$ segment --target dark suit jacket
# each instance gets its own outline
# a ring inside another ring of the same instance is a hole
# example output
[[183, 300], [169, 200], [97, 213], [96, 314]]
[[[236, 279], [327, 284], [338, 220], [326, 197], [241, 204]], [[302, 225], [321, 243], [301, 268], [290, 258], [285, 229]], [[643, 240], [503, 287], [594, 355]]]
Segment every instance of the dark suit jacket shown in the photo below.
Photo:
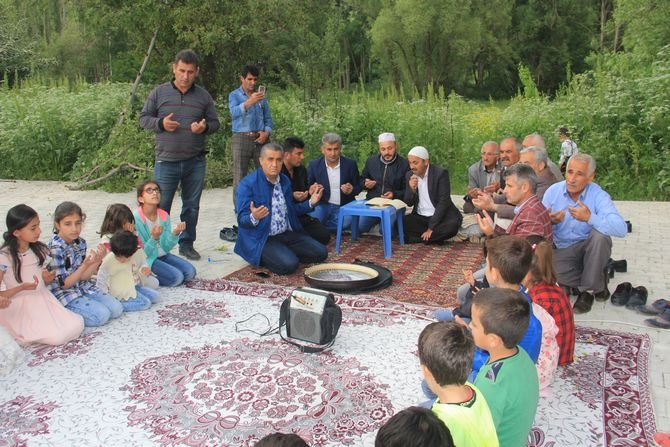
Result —
[[[436, 226], [447, 219], [462, 219], [460, 212], [452, 201], [450, 193], [450, 181], [448, 171], [430, 163], [428, 170], [428, 190], [430, 199], [436, 209], [429, 222], [428, 228], [434, 230]], [[406, 186], [404, 198], [404, 202], [413, 207], [412, 214], [417, 214], [417, 206], [419, 202], [418, 188], [414, 193], [407, 183], [413, 174], [410, 170], [405, 176]]]
[[[340, 155], [340, 186], [349, 182], [353, 187], [352, 193], [347, 195], [341, 192], [341, 198], [340, 205], [344, 205], [354, 200], [356, 195], [361, 192], [361, 185], [358, 168], [354, 160]], [[324, 190], [323, 195], [319, 203], [322, 204], [327, 204], [330, 197], [330, 189], [328, 175], [325, 160], [322, 156], [310, 162], [307, 169], [308, 175], [308, 186], [315, 182], [324, 186]]]

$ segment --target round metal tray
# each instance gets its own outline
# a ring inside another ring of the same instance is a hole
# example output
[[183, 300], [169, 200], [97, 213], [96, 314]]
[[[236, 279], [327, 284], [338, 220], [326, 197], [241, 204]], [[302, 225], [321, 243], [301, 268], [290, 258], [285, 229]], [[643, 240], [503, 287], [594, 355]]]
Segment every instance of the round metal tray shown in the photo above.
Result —
[[379, 273], [374, 269], [360, 265], [344, 263], [325, 263], [310, 267], [305, 270], [304, 275], [306, 282], [315, 287], [327, 290], [336, 291], [346, 291], [353, 290], [372, 285], [378, 281]]

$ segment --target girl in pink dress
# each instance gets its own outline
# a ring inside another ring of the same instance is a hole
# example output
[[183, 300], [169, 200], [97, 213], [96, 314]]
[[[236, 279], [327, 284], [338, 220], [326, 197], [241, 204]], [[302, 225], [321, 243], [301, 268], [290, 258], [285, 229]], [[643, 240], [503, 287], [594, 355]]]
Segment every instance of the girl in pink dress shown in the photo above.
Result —
[[48, 270], [49, 248], [38, 240], [41, 233], [39, 216], [36, 211], [22, 204], [9, 209], [6, 220], [8, 230], [3, 234], [4, 242], [0, 249], [0, 280], [6, 288], [0, 292], [0, 298], [11, 300], [6, 308], [0, 309], [0, 324], [22, 345], [37, 343], [52, 345], [61, 345], [78, 337], [84, 329], [83, 318], [79, 315], [68, 310], [56, 299], [45, 285], [54, 280], [54, 273]]

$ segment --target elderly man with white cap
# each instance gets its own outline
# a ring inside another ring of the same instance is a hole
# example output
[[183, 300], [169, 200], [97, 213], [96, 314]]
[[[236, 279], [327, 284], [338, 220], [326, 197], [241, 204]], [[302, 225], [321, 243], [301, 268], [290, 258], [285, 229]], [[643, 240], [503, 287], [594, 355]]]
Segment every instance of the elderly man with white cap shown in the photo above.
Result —
[[425, 147], [418, 146], [411, 149], [408, 154], [408, 160], [411, 171], [406, 174], [407, 187], [405, 191], [404, 200], [409, 206], [414, 206], [411, 214], [405, 217], [404, 223], [405, 243], [439, 243], [456, 235], [462, 222], [462, 215], [452, 201], [450, 193], [450, 183], [448, 171], [429, 163], [429, 154]]
[[[406, 184], [405, 175], [409, 170], [409, 165], [406, 159], [397, 153], [397, 142], [394, 134], [386, 131], [378, 136], [379, 154], [371, 155], [367, 160], [361, 175], [363, 188], [367, 191], [366, 200], [381, 197], [391, 199], [403, 199]], [[371, 217], [360, 217], [358, 228], [360, 233], [368, 232], [375, 224], [379, 223], [379, 218]]]

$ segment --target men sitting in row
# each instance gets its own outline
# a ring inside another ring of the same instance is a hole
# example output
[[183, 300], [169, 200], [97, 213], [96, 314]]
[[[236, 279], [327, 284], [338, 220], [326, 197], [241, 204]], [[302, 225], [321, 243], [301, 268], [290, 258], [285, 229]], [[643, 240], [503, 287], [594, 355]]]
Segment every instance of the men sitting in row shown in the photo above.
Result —
[[[409, 170], [409, 165], [406, 159], [397, 153], [397, 143], [394, 134], [386, 132], [378, 136], [379, 154], [371, 155], [367, 160], [362, 173], [362, 187], [367, 191], [366, 200], [378, 197], [390, 199], [403, 199], [406, 186], [405, 175]], [[373, 226], [379, 222], [378, 218], [364, 216], [359, 218], [358, 232], [363, 233], [370, 231]]]
[[405, 191], [404, 202], [409, 206], [413, 206], [412, 213], [404, 217], [404, 237], [406, 243], [439, 243], [456, 235], [462, 223], [462, 215], [451, 199], [451, 189], [448, 171], [430, 163], [427, 149], [417, 145], [408, 152], [408, 160], [411, 171], [406, 174], [407, 187]]
[[542, 202], [549, 211], [552, 220], [555, 249], [555, 264], [559, 284], [570, 289], [575, 288], [579, 290], [579, 295], [573, 306], [574, 313], [584, 313], [590, 310], [595, 299], [602, 301], [607, 300], [609, 293], [606, 283], [605, 266], [611, 255], [612, 236], [623, 237], [627, 234], [627, 224], [617, 210], [609, 194], [593, 181], [595, 176], [596, 164], [592, 157], [582, 152], [572, 156], [567, 163], [566, 180], [554, 184], [547, 189]]
[[[310, 162], [307, 169], [309, 185], [316, 183], [323, 186], [323, 194], [318, 204], [310, 214], [324, 224], [329, 231], [337, 231], [339, 207], [354, 200], [356, 196], [361, 190], [359, 172], [355, 160], [341, 155], [342, 143], [341, 137], [334, 133], [327, 133], [323, 136], [321, 148], [322, 156]], [[343, 223], [343, 229], [349, 228], [351, 220], [348, 216]]]

